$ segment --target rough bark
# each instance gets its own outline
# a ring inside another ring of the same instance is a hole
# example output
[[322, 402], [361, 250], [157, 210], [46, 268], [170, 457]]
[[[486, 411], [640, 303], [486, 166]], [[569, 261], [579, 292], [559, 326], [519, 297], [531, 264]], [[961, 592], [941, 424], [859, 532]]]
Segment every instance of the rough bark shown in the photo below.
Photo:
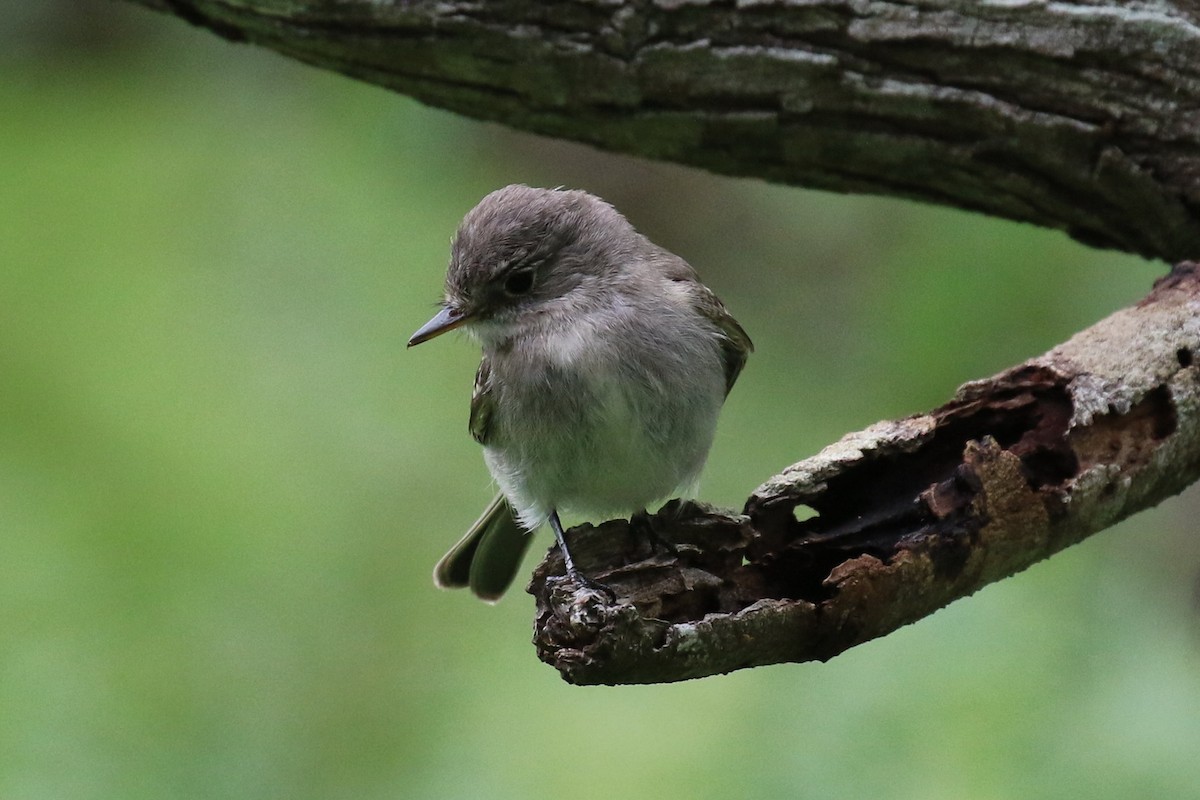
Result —
[[721, 172], [839, 191], [896, 195], [969, 209], [1067, 231], [1081, 241], [1172, 261], [1197, 257], [1200, 232], [1200, 4], [1186, 0], [1065, 2], [1029, 0], [882, 2], [863, 0], [701, 0], [524, 2], [517, 0], [134, 0], [202, 25], [230, 39], [255, 42], [304, 61], [400, 91], [429, 104], [519, 128], [646, 157], [682, 162]]
[[1043, 355], [983, 381], [966, 384], [945, 406], [854, 433], [768, 480], [751, 495], [741, 515], [674, 501], [653, 518], [658, 536], [677, 544], [674, 555], [619, 520], [569, 531], [572, 554], [580, 568], [615, 591], [615, 601], [566, 580], [557, 548], [538, 566], [529, 590], [537, 599], [536, 645], [540, 656], [572, 683], [642, 683], [681, 680], [777, 662], [823, 660], [896, 629], [1022, 569], [1177, 492], [1200, 477], [1200, 264], [1184, 264], [1162, 279], [1142, 302], [1114, 314]]

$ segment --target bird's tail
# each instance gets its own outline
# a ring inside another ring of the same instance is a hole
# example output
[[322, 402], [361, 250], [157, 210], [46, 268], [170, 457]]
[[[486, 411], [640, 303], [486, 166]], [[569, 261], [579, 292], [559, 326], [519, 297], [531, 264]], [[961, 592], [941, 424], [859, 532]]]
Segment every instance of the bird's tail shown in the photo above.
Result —
[[511, 507], [502, 494], [498, 494], [479, 518], [462, 537], [437, 564], [434, 571], [434, 583], [441, 588], [469, 588], [475, 595], [489, 602], [496, 602], [511, 584], [533, 537], [516, 519]]

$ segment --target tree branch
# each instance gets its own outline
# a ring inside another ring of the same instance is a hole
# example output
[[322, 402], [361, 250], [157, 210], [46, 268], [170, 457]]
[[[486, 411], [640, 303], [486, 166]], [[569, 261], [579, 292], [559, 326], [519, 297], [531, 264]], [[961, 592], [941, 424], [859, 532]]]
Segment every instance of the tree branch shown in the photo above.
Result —
[[1196, 2], [1032, 2], [815, 0], [799, 4], [782, 0], [620, 2], [613, 0], [531, 3], [514, 0], [134, 0], [211, 29], [226, 38], [255, 42], [306, 62], [397, 90], [458, 113], [631, 154], [700, 166], [718, 172], [834, 190], [910, 197], [1060, 229], [1087, 243], [1174, 261], [1196, 257], [1200, 238], [1200, 13]]
[[675, 500], [654, 517], [658, 535], [677, 543], [677, 553], [659, 553], [622, 520], [570, 531], [572, 555], [585, 573], [606, 583], [618, 594], [616, 603], [567, 581], [557, 548], [537, 568], [530, 586], [538, 605], [535, 640], [540, 656], [572, 683], [643, 683], [681, 680], [773, 663], [825, 659], [919, 619], [1178, 492], [1200, 475], [1200, 264], [1181, 264], [1136, 305], [1118, 312], [1043, 355], [984, 381], [964, 385], [950, 402], [926, 414], [871, 426], [788, 468], [755, 490], [741, 516]]

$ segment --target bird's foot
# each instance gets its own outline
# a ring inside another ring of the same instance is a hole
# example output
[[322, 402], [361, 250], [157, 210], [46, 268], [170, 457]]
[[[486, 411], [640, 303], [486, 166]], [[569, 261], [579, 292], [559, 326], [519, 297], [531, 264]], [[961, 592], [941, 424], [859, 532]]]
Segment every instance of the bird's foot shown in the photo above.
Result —
[[608, 585], [587, 576], [577, 569], [572, 567], [567, 573], [568, 579], [574, 581], [586, 590], [605, 596], [610, 604], [615, 604], [617, 600], [617, 594], [615, 590]]
[[583, 574], [576, 566], [567, 545], [564, 531], [556, 511], [552, 511], [548, 518], [563, 556], [564, 564], [568, 579], [572, 580], [584, 588], [607, 597], [610, 603], [615, 603], [617, 599], [617, 594], [612, 588]]

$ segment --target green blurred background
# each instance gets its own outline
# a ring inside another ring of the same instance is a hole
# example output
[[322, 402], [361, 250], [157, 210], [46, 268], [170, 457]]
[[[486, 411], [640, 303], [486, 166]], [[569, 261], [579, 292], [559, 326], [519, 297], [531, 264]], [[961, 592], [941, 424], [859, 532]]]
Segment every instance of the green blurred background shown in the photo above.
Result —
[[1195, 604], [1200, 496], [1195, 490], [904, 630], [823, 664], [785, 665], [664, 687], [572, 688], [538, 660], [530, 643], [532, 600], [518, 589], [495, 608], [431, 587], [430, 567], [489, 498], [490, 482], [465, 420], [477, 349], [452, 337], [407, 353], [405, 338], [432, 313], [456, 222], [483, 194], [508, 182], [585, 187], [610, 199], [651, 237], [690, 259], [753, 335], [758, 348], [726, 408], [702, 496], [735, 508], [761, 480], [852, 429], [940, 404], [961, 384], [1036, 354], [1145, 292], [1163, 266], [1085, 248], [1057, 233], [894, 200], [844, 197], [725, 178], [603, 154], [468, 121], [120, 3], [6, 1], [0, 30], [0, 799], [101, 798], [799, 798], [1183, 798], [1200, 794], [1200, 635]]

